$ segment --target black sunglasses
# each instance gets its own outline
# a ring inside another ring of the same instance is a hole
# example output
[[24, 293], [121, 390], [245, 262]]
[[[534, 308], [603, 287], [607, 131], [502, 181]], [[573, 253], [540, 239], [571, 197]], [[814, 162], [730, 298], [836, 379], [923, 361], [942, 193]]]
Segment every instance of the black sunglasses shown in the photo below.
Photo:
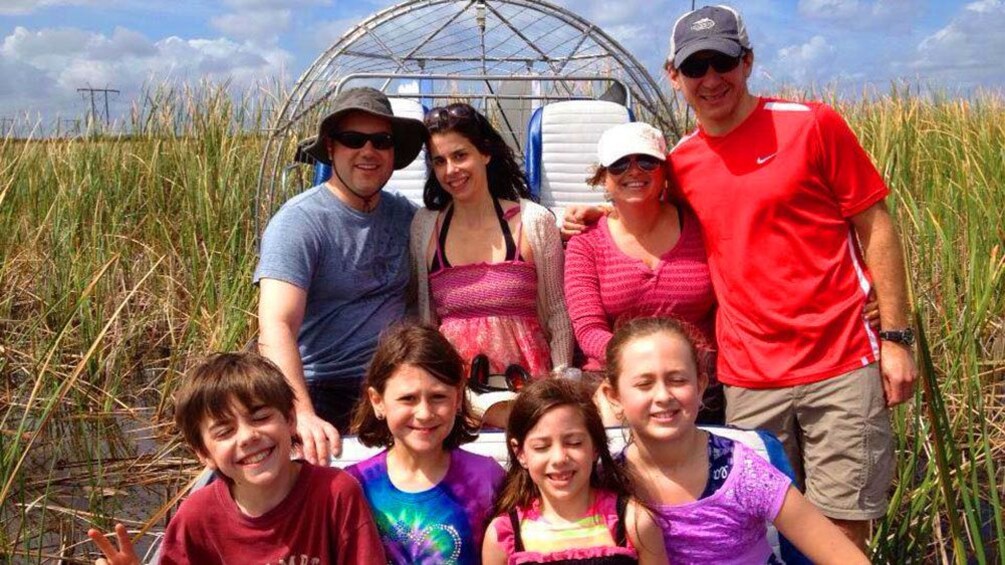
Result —
[[425, 116], [424, 121], [427, 126], [431, 128], [441, 127], [452, 118], [463, 120], [472, 119], [476, 119], [477, 112], [471, 106], [461, 103], [455, 103], [442, 107], [436, 107], [430, 110]]
[[386, 150], [391, 149], [394, 145], [394, 138], [391, 133], [381, 132], [368, 134], [356, 131], [347, 130], [333, 133], [330, 137], [340, 144], [351, 149], [360, 149], [369, 141], [375, 150]]
[[737, 67], [742, 59], [742, 55], [735, 57], [731, 57], [725, 54], [716, 52], [711, 57], [690, 57], [680, 64], [679, 70], [683, 75], [689, 78], [696, 79], [705, 76], [710, 66], [718, 73], [726, 73], [731, 71]]
[[619, 159], [607, 167], [607, 170], [614, 175], [621, 175], [627, 172], [633, 162], [637, 165], [640, 170], [650, 172], [655, 170], [663, 163], [658, 159], [649, 155], [629, 155]]

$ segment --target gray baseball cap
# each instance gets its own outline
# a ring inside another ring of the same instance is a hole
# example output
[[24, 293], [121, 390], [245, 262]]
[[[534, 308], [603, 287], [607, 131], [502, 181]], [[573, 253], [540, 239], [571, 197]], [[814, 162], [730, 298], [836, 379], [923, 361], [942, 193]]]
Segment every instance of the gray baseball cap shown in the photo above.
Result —
[[427, 136], [427, 130], [423, 122], [415, 119], [394, 116], [390, 101], [384, 93], [369, 87], [361, 87], [343, 91], [334, 99], [332, 111], [319, 122], [318, 135], [302, 150], [318, 161], [327, 164], [331, 164], [325, 141], [335, 132], [335, 128], [340, 118], [351, 112], [362, 112], [390, 120], [391, 132], [394, 139], [394, 169], [402, 169], [411, 163], [417, 156]]
[[689, 57], [697, 52], [707, 50], [716, 51], [737, 58], [746, 50], [752, 50], [745, 24], [736, 9], [723, 5], [718, 6], [706, 6], [687, 13], [677, 19], [672, 28], [670, 48], [667, 62], [677, 69]]

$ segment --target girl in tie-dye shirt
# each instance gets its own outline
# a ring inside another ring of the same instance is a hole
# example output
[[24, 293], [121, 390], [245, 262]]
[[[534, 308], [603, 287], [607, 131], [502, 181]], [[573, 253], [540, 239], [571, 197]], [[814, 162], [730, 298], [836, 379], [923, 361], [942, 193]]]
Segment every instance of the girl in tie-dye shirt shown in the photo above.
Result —
[[434, 329], [422, 325], [404, 324], [388, 329], [382, 337], [364, 382], [365, 393], [354, 414], [353, 428], [363, 445], [388, 447], [385, 451], [347, 469], [361, 484], [373, 512], [389, 562], [397, 564], [480, 564], [480, 550], [485, 528], [491, 516], [493, 498], [504, 477], [504, 470], [493, 459], [460, 450], [459, 446], [476, 438], [477, 428], [464, 394], [463, 362], [451, 345]]

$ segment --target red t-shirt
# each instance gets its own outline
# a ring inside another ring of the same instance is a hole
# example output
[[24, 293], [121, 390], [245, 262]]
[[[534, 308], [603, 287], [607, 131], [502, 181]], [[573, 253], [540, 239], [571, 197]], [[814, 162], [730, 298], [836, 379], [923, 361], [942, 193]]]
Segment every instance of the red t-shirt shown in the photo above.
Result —
[[754, 112], [733, 131], [718, 138], [699, 130], [682, 139], [670, 154], [671, 169], [677, 185], [698, 216], [703, 229], [713, 283], [719, 303], [716, 325], [719, 379], [726, 384], [752, 388], [777, 388], [809, 383], [833, 377], [875, 361], [878, 357], [878, 338], [865, 321], [862, 311], [871, 283], [849, 218], [884, 199], [889, 190], [847, 124], [832, 108], [820, 103], [797, 103], [762, 98]]
[[313, 466], [304, 461], [293, 489], [279, 505], [262, 516], [252, 518], [243, 514], [231, 496], [226, 481], [218, 480], [195, 492], [185, 501], [169, 524], [162, 546], [161, 564], [215, 564], [270, 565], [381, 564], [386, 563], [380, 538], [360, 486], [353, 477], [339, 469]]

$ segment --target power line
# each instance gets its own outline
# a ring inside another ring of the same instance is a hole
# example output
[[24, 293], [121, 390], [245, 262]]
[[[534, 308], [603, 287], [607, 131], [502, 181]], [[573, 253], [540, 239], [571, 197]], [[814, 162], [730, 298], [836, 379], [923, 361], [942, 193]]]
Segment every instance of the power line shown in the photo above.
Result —
[[85, 94], [89, 94], [90, 98], [90, 104], [91, 108], [89, 116], [89, 123], [93, 123], [96, 118], [97, 113], [95, 94], [101, 93], [104, 97], [104, 120], [106, 127], [110, 124], [110, 117], [108, 97], [109, 93], [120, 94], [120, 90], [105, 88], [82, 87], [76, 89], [78, 93]]
[[63, 125], [65, 124], [69, 126], [66, 130], [67, 135], [80, 135], [80, 119], [64, 118], [59, 118], [56, 125], [57, 127], [57, 137], [62, 137], [63, 129]]

